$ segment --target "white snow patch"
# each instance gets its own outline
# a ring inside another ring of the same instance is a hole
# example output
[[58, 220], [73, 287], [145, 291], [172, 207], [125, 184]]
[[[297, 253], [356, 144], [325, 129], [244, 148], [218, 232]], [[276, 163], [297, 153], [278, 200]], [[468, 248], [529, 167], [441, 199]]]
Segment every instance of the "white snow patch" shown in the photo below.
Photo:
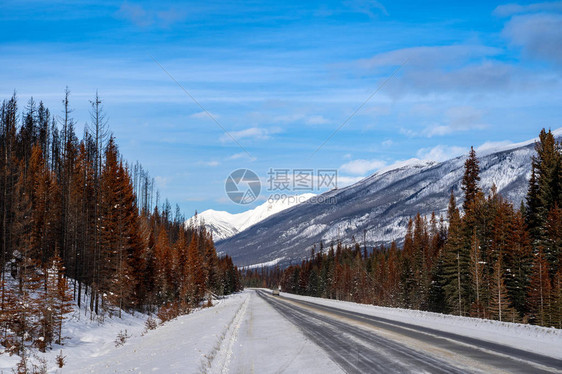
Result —
[[269, 267], [274, 266], [286, 257], [280, 257], [273, 260], [266, 262], [255, 264], [243, 267], [243, 269], [252, 269], [264, 267]]
[[[316, 195], [312, 193], [290, 196], [283, 196], [276, 200], [268, 199], [264, 204], [260, 205], [253, 209], [237, 214], [232, 214], [225, 211], [207, 210], [197, 215], [198, 220], [206, 226], [212, 233], [215, 241], [226, 239], [262, 221], [271, 216], [294, 206], [305, 202]], [[190, 225], [194, 223], [194, 217], [191, 217], [185, 224]]]

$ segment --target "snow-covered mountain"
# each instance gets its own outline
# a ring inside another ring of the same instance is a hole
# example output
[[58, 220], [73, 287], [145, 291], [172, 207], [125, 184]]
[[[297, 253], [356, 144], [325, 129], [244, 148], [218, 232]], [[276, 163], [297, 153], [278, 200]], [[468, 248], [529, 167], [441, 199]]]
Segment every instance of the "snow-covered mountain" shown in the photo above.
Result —
[[[367, 245], [387, 244], [393, 240], [402, 241], [408, 220], [419, 212], [423, 215], [430, 215], [433, 211], [438, 215], [446, 213], [450, 191], [454, 191], [459, 206], [462, 196], [461, 183], [466, 155], [439, 163], [416, 160], [406, 161], [380, 171], [350, 186], [324, 193], [311, 203], [298, 205], [280, 212], [217, 244], [217, 249], [232, 256], [236, 265], [243, 266], [262, 264], [286, 264], [299, 261], [310, 253], [310, 248], [321, 241], [326, 245], [339, 240], [350, 243], [354, 238], [361, 244], [365, 235]], [[535, 139], [529, 141], [499, 148], [488, 148], [480, 153], [481, 185], [487, 194], [494, 183], [501, 194], [518, 207], [527, 190]], [[561, 129], [554, 132], [559, 139], [562, 135]]]
[[[316, 195], [311, 193], [292, 196], [284, 196], [276, 200], [269, 199], [264, 203], [251, 210], [236, 214], [232, 214], [225, 211], [207, 210], [197, 215], [198, 221], [211, 231], [215, 242], [228, 238], [240, 232], [277, 213], [306, 201]], [[191, 217], [186, 224], [192, 224], [196, 217]]]

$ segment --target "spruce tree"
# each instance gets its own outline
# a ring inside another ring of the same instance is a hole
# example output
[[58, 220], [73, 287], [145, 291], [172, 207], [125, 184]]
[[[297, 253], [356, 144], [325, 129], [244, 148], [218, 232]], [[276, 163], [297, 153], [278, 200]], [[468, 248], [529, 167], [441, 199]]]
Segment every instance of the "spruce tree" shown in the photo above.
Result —
[[[550, 130], [542, 129], [539, 135], [539, 139], [535, 146], [536, 155], [532, 159], [532, 171], [527, 198], [527, 223], [532, 234], [535, 247], [540, 246], [544, 246], [548, 236], [546, 229], [546, 224], [549, 212], [556, 206], [562, 206], [560, 198], [560, 166], [561, 162], [560, 147]], [[551, 253], [546, 252], [545, 254], [550, 261], [551, 259]]]
[[470, 208], [480, 190], [478, 183], [480, 181], [479, 168], [479, 163], [477, 158], [476, 153], [472, 146], [464, 166], [464, 173], [463, 178], [461, 183], [461, 187], [464, 193], [463, 209], [466, 213]]
[[514, 310], [511, 308], [509, 299], [507, 293], [507, 289], [505, 285], [503, 272], [502, 259], [500, 255], [493, 267], [494, 271], [492, 275], [491, 290], [491, 297], [489, 310], [491, 318], [496, 319], [500, 321], [509, 320], [510, 316], [513, 320], [514, 314]]
[[530, 321], [536, 324], [543, 325], [547, 325], [549, 321], [550, 298], [551, 294], [551, 284], [548, 272], [548, 265], [543, 253], [539, 250], [533, 264], [530, 283], [527, 300], [530, 317]]
[[454, 196], [451, 191], [451, 197], [448, 210], [449, 232], [444, 251], [443, 276], [444, 284], [443, 288], [446, 296], [446, 301], [449, 309], [452, 313], [460, 315], [466, 315], [469, 305], [468, 291], [470, 287], [469, 268], [469, 253], [465, 244], [465, 240], [463, 232], [463, 224], [458, 210], [455, 206], [455, 201]]

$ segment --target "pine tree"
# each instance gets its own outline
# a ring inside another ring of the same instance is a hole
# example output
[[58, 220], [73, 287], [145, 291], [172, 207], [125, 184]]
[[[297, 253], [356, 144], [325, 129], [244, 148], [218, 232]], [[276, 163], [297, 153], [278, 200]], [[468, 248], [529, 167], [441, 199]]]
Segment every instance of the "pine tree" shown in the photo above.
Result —
[[204, 235], [204, 267], [206, 279], [206, 289], [216, 293], [218, 293], [219, 286], [218, 273], [218, 259], [214, 245], [211, 238]]
[[508, 235], [508, 240], [504, 257], [503, 257], [506, 269], [506, 278], [505, 280], [509, 298], [512, 302], [513, 307], [518, 311], [520, 316], [525, 315], [527, 311], [526, 306], [527, 290], [529, 286], [531, 269], [533, 261], [531, 247], [528, 233], [525, 226], [525, 222], [521, 212], [517, 212], [509, 227]]
[[[550, 130], [547, 133], [543, 128], [539, 135], [539, 140], [535, 145], [536, 155], [532, 160], [532, 172], [527, 199], [527, 223], [532, 234], [535, 246], [543, 246], [544, 242], [547, 238], [546, 225], [549, 212], [553, 209], [555, 205], [562, 206], [559, 188], [561, 183], [559, 179], [560, 174], [561, 154], [560, 145], [556, 143], [555, 139]], [[550, 257], [550, 253], [545, 253], [546, 257]]]
[[537, 179], [537, 171], [535, 167], [535, 162], [532, 162], [531, 169], [531, 175], [529, 181], [529, 185], [528, 192], [526, 198], [525, 215], [526, 223], [533, 238], [539, 237], [540, 233], [540, 223], [538, 213], [539, 208], [540, 204], [539, 199], [539, 187]]
[[56, 253], [52, 263], [52, 270], [55, 276], [54, 289], [56, 296], [56, 301], [54, 311], [54, 319], [56, 331], [56, 344], [63, 344], [62, 326], [67, 314], [72, 311], [71, 303], [72, 301], [72, 295], [67, 280], [64, 275], [65, 269], [62, 263], [62, 259]]
[[533, 264], [527, 302], [530, 315], [530, 321], [536, 324], [543, 325], [547, 325], [549, 321], [549, 317], [551, 286], [550, 279], [548, 275], [548, 264], [541, 250], [539, 251]]
[[464, 193], [463, 211], [467, 212], [470, 208], [480, 190], [478, 183], [480, 181], [479, 170], [479, 163], [475, 152], [472, 146], [468, 157], [465, 163], [465, 171], [463, 177], [461, 186]]
[[551, 316], [552, 326], [553, 326], [561, 330], [562, 326], [562, 269], [559, 269], [554, 278], [552, 286], [552, 292], [551, 299], [552, 303], [551, 312]]
[[514, 311], [510, 306], [510, 302], [507, 293], [507, 289], [504, 282], [502, 262], [501, 255], [494, 265], [494, 271], [492, 277], [491, 287], [490, 314], [491, 318], [501, 321], [514, 317]]
[[106, 301], [118, 307], [117, 312], [121, 317], [121, 309], [129, 307], [135, 285], [132, 276], [132, 270], [129, 261], [129, 256], [130, 225], [134, 223], [129, 220], [129, 215], [134, 207], [130, 206], [129, 195], [127, 188], [128, 181], [123, 168], [118, 161], [118, 152], [112, 137], [106, 151], [106, 162], [101, 179], [101, 192], [102, 202], [101, 206], [102, 218], [102, 236], [100, 274], [100, 288], [106, 296], [104, 300], [104, 307], [111, 309], [111, 305], [106, 304]]
[[171, 298], [173, 291], [170, 287], [169, 281], [169, 275], [172, 268], [173, 260], [171, 256], [170, 246], [167, 233], [165, 229], [161, 228], [159, 232], [157, 240], [155, 244], [154, 250], [156, 270], [155, 280], [157, 285], [157, 293], [160, 302], [168, 302]]
[[193, 305], [197, 305], [203, 298], [205, 294], [205, 276], [202, 264], [201, 254], [199, 252], [199, 242], [200, 238], [198, 233], [194, 233], [188, 248], [187, 271], [187, 294], [189, 302]]
[[467, 293], [470, 287], [469, 270], [469, 254], [465, 245], [465, 240], [463, 230], [463, 224], [458, 210], [455, 206], [455, 201], [454, 196], [451, 192], [451, 197], [448, 210], [449, 214], [448, 218], [449, 222], [449, 232], [444, 251], [445, 259], [444, 257], [443, 271], [444, 289], [449, 310], [458, 315], [465, 315], [470, 305]]
[[[473, 238], [471, 242], [470, 261], [471, 278], [475, 292], [475, 300], [472, 306], [472, 314], [481, 319], [484, 315], [484, 309], [483, 304], [481, 298], [481, 290], [483, 286], [484, 268], [480, 250], [480, 242], [476, 234], [476, 231], [474, 231]], [[500, 305], [500, 317], [501, 315], [501, 303]]]
[[560, 261], [562, 257], [562, 208], [559, 208], [556, 202], [554, 206], [549, 212], [546, 223], [546, 230], [547, 236], [543, 243], [546, 258], [549, 264], [549, 274], [553, 277], [558, 271], [560, 267]]

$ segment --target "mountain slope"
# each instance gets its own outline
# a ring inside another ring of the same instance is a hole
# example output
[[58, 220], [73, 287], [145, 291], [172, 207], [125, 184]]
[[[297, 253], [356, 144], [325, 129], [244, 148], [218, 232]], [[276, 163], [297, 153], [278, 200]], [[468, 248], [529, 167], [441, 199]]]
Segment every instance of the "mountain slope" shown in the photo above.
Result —
[[[441, 163], [429, 162], [406, 162], [393, 169], [381, 171], [351, 186], [322, 194], [325, 203], [318, 202], [301, 204], [274, 215], [218, 244], [217, 249], [232, 256], [235, 263], [241, 266], [266, 263], [279, 263], [283, 265], [299, 261], [308, 255], [312, 246], [322, 241], [327, 245], [339, 239], [350, 243], [353, 237], [362, 244], [364, 235], [367, 245], [387, 244], [393, 240], [402, 240], [408, 220], [419, 212], [423, 215], [429, 215], [433, 212], [445, 215], [451, 188], [458, 200], [462, 195], [461, 186], [465, 157], [461, 156]], [[493, 153], [489, 149], [486, 155], [480, 157], [481, 185], [486, 193], [494, 183], [501, 194], [518, 207], [526, 193], [531, 164], [531, 157], [534, 153], [534, 142], [530, 141], [508, 147]]]
[[[277, 213], [306, 201], [316, 195], [311, 193], [293, 196], [289, 196], [276, 200], [269, 200], [253, 209], [237, 214], [233, 214], [223, 211], [207, 210], [197, 215], [198, 221], [204, 225], [213, 235], [214, 241], [219, 241], [228, 238]], [[192, 224], [195, 218], [191, 217], [186, 224]]]

